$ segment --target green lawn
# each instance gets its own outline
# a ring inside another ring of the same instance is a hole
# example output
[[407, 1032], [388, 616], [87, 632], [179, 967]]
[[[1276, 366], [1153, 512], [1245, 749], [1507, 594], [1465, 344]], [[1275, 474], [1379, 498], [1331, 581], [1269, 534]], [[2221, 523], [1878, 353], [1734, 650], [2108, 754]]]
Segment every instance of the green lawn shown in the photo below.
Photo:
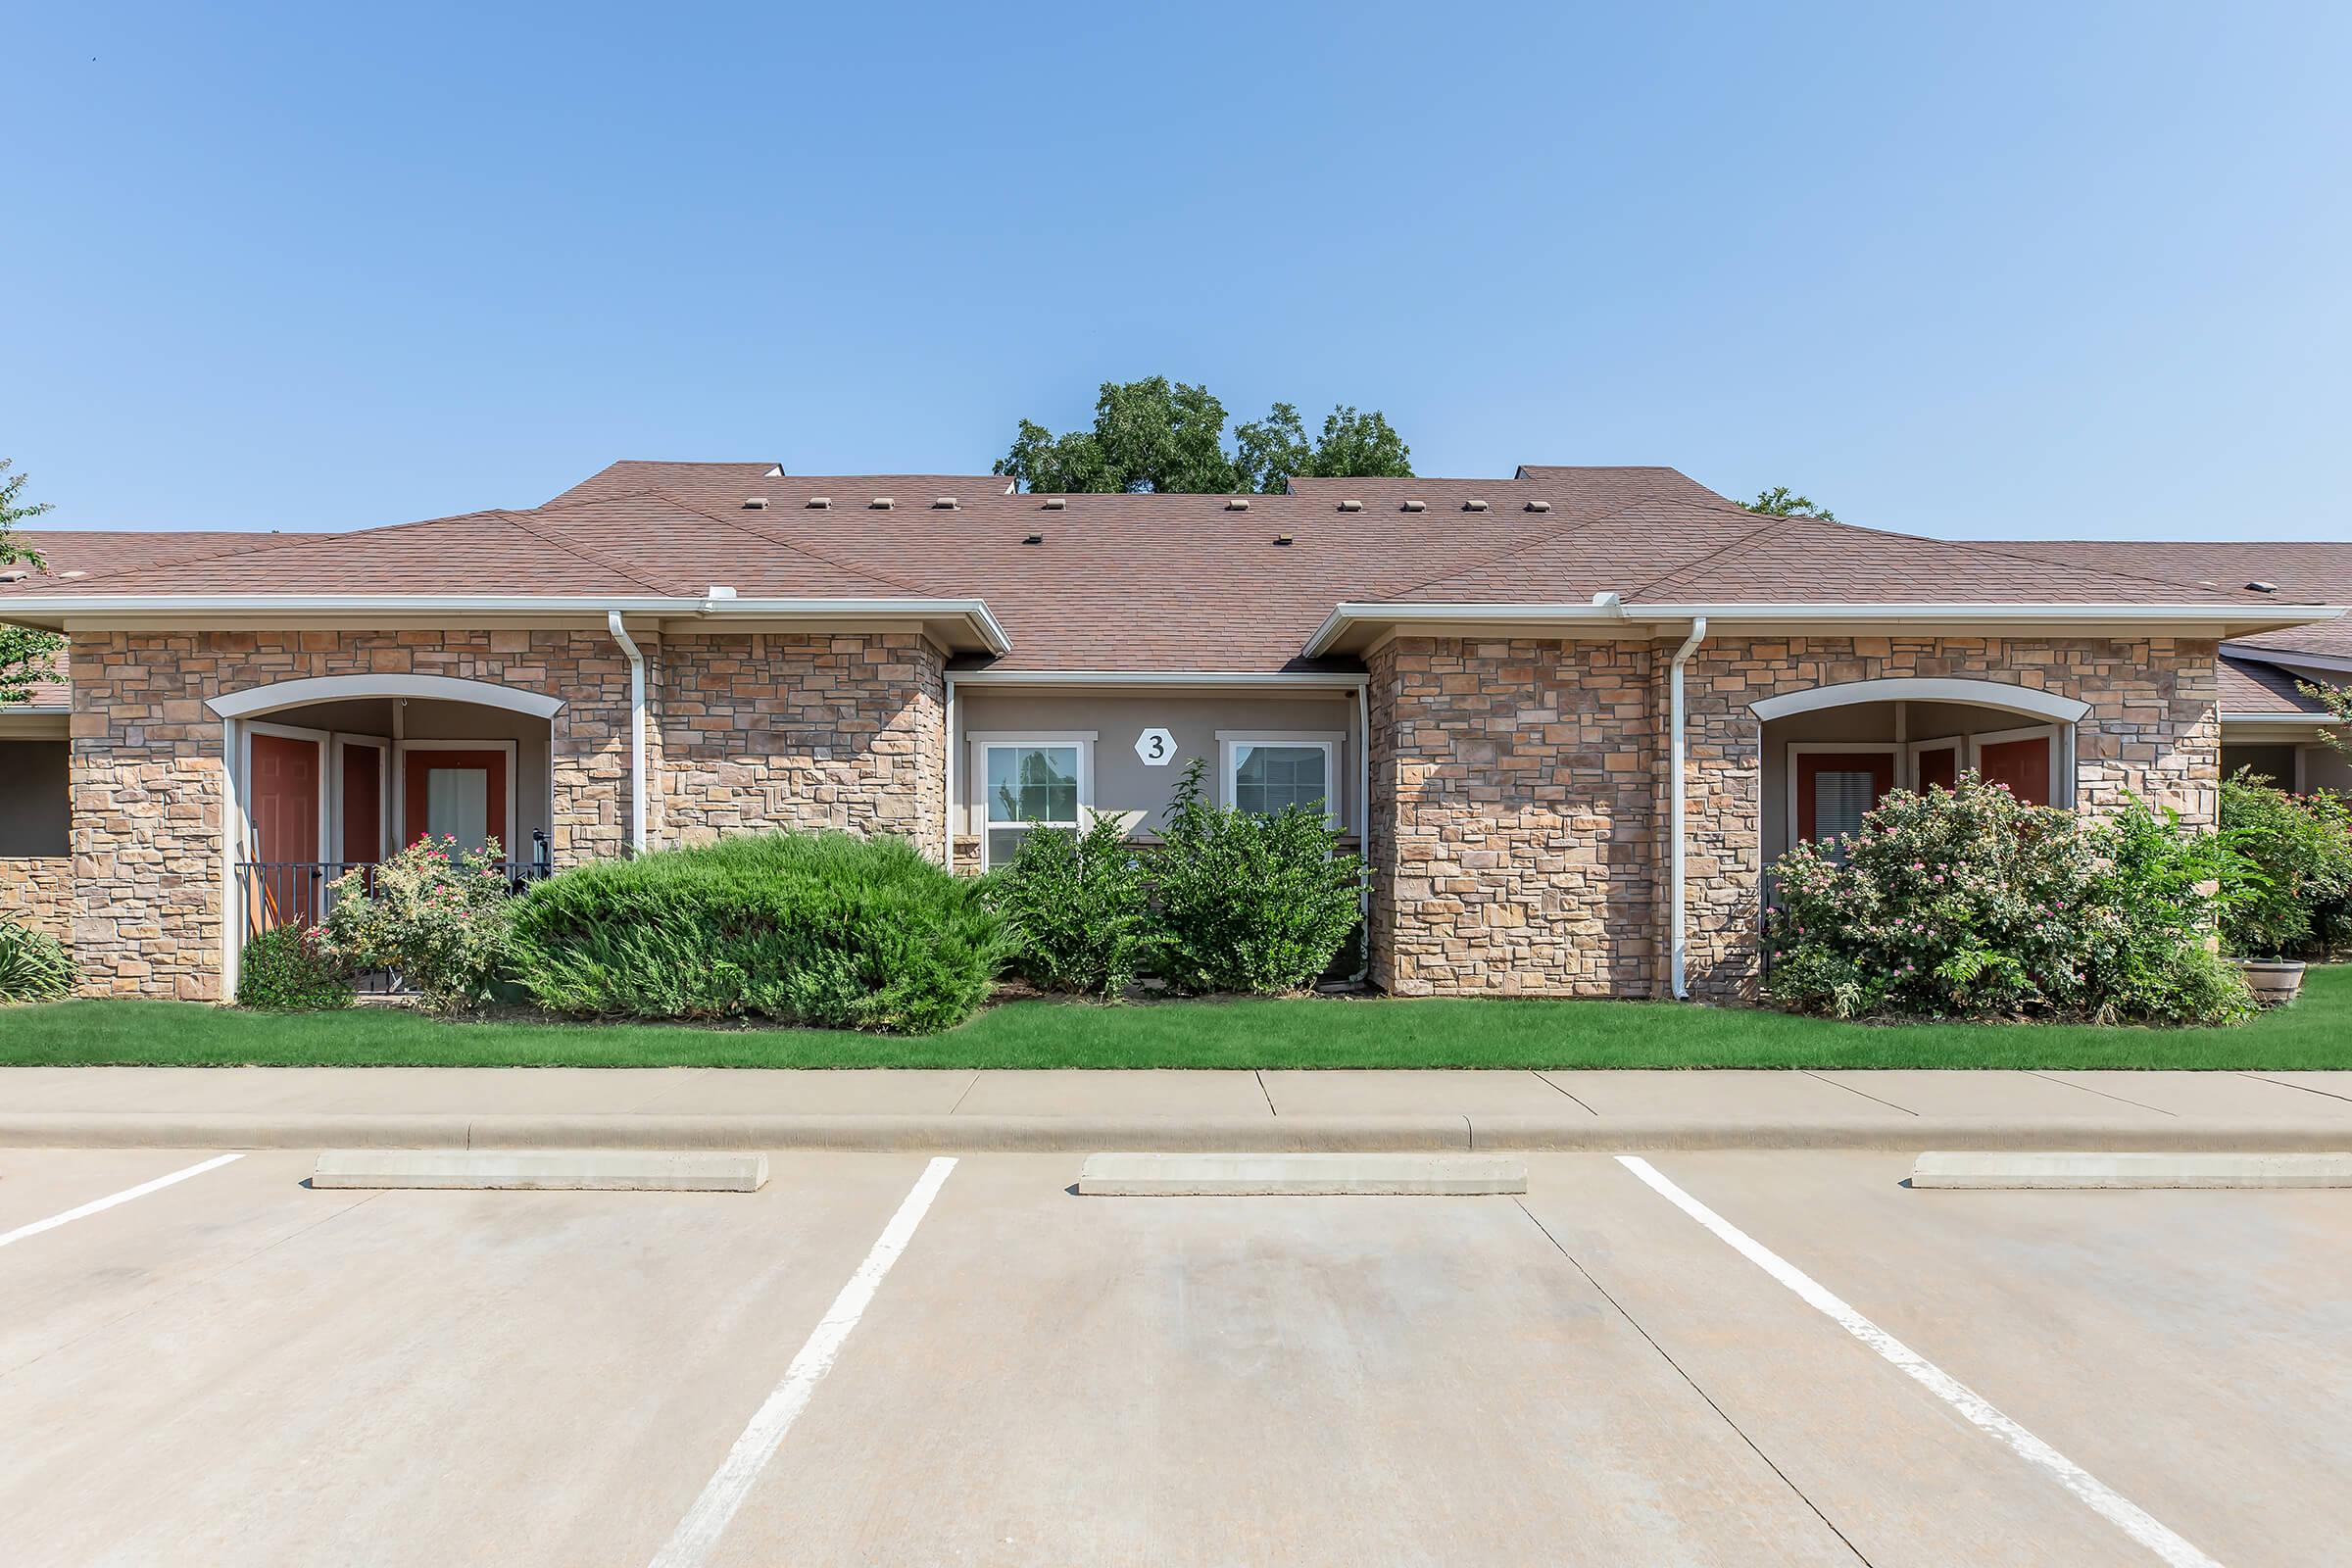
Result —
[[1850, 1026], [1767, 1012], [1642, 1003], [1326, 999], [1169, 1003], [1115, 1006], [1034, 1001], [1002, 1004], [944, 1037], [906, 1039], [795, 1029], [730, 1029], [510, 1022], [444, 1023], [403, 1011], [368, 1008], [338, 1014], [264, 1015], [162, 1002], [75, 1002], [0, 1010], [0, 1065], [457, 1065], [1099, 1068], [1399, 1067], [1875, 1067], [2304, 1069], [2352, 1068], [2352, 964], [2311, 971], [2301, 1002], [2232, 1030], [2156, 1030], [2020, 1025]]

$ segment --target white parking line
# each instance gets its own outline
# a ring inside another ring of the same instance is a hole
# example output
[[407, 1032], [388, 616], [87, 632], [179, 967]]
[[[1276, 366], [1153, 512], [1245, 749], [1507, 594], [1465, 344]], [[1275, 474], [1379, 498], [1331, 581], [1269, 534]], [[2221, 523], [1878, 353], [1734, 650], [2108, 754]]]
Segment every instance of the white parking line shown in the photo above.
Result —
[[760, 1473], [822, 1380], [956, 1162], [952, 1156], [932, 1159], [852, 1278], [848, 1282], [655, 1559], [652, 1568], [695, 1568], [707, 1559]]
[[4, 1247], [113, 1207], [239, 1159], [243, 1155], [234, 1152], [220, 1155], [38, 1221], [0, 1234], [0, 1247]]
[[1997, 1409], [1990, 1402], [1915, 1352], [1824, 1287], [1696, 1200], [1638, 1155], [1618, 1155], [1617, 1160], [1641, 1180], [1884, 1358], [1915, 1380], [1980, 1429], [1995, 1437], [2023, 1458], [2053, 1476], [2065, 1489], [2163, 1561], [2178, 1568], [2221, 1568], [2215, 1560]]

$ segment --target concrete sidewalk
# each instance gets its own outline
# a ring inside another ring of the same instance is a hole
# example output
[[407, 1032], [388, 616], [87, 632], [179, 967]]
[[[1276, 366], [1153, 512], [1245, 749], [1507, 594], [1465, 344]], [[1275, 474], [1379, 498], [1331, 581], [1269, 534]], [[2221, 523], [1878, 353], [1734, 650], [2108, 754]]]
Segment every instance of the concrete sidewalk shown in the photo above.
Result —
[[2352, 1150], [2352, 1073], [1803, 1071], [1010, 1071], [639, 1069], [145, 1068], [0, 1068], [0, 1147], [614, 1147], [928, 1150], [1086, 1150], [1851, 1148], [1855, 1149]]

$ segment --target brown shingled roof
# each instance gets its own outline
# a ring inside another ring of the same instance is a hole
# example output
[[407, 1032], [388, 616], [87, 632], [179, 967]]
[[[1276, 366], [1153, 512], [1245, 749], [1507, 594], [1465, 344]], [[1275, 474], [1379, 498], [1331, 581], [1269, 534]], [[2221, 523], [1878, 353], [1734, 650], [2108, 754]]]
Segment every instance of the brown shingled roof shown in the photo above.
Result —
[[[1048, 670], [1270, 670], [1306, 666], [1300, 651], [1338, 603], [1558, 604], [1618, 592], [1630, 607], [1698, 603], [2015, 603], [2274, 605], [2278, 599], [2225, 585], [2168, 580], [2133, 564], [2073, 563], [2065, 572], [2016, 547], [1923, 539], [1814, 519], [1762, 517], [1669, 467], [1524, 467], [1512, 479], [1299, 479], [1288, 495], [1008, 495], [1003, 477], [974, 475], [785, 475], [765, 464], [615, 464], [540, 509], [477, 513], [334, 536], [243, 536], [255, 542], [176, 561], [130, 560], [73, 585], [80, 594], [344, 594], [411, 592], [699, 598], [718, 583], [746, 598], [980, 598], [1014, 644], [1000, 667]], [[28, 591], [65, 592], [53, 578]]]
[[[2205, 541], [2025, 540], [1990, 542], [1989, 547], [2067, 565], [2138, 571], [2233, 590], [2255, 580], [2274, 583], [2280, 602], [2352, 605], [2352, 543], [2317, 541]], [[2352, 659], [2352, 615], [2347, 617], [2232, 640], [2237, 645]]]

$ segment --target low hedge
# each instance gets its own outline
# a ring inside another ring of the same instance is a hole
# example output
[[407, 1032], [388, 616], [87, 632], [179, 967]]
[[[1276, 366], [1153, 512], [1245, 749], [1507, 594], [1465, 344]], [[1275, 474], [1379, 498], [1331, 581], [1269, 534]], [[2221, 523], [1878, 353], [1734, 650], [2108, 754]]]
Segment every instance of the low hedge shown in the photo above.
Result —
[[357, 998], [353, 967], [332, 947], [323, 931], [317, 927], [281, 926], [254, 934], [242, 949], [235, 1001], [242, 1006], [272, 1010], [323, 1010], [351, 1006]]
[[77, 971], [69, 951], [56, 936], [15, 920], [0, 916], [0, 1004], [43, 1002], [60, 1000], [72, 993]]
[[511, 972], [541, 1005], [574, 1017], [698, 1019], [758, 1016], [817, 1026], [913, 1034], [939, 1033], [964, 1021], [986, 1002], [1007, 951], [1003, 919], [984, 903], [980, 887], [946, 873], [903, 840], [830, 833], [744, 835], [703, 847], [581, 866], [549, 879], [514, 904]]

